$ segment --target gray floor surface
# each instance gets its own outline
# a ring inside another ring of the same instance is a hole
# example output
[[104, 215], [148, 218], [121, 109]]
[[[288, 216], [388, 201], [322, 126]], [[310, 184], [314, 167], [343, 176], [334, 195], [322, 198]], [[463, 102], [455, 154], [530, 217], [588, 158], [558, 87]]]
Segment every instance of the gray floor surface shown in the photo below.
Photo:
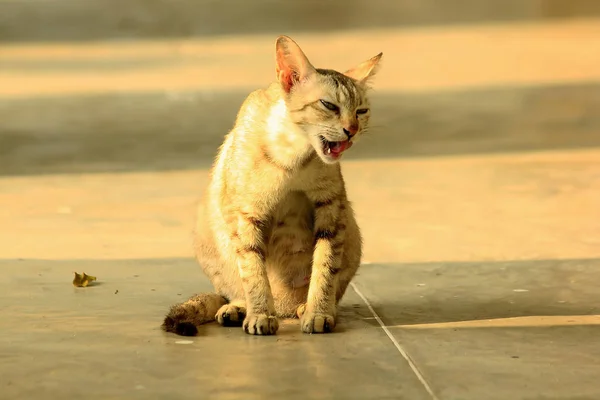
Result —
[[[196, 292], [210, 290], [210, 286], [192, 259], [168, 259], [160, 260], [62, 261], [6, 260], [1, 262], [0, 302], [3, 316], [0, 326], [0, 381], [3, 399], [41, 398], [165, 398], [260, 399], [264, 398], [359, 399], [546, 399], [554, 398], [593, 399], [600, 397], [597, 377], [600, 373], [600, 324], [595, 284], [600, 277], [600, 260], [470, 263], [434, 263], [399, 265], [365, 265], [342, 303], [337, 332], [329, 335], [307, 335], [300, 332], [297, 320], [285, 321], [277, 335], [272, 337], [249, 337], [239, 328], [222, 328], [213, 324], [204, 325], [196, 337], [182, 337], [160, 331], [160, 322], [169, 305]], [[70, 282], [73, 270], [99, 275], [97, 284], [86, 288], [73, 288]]]

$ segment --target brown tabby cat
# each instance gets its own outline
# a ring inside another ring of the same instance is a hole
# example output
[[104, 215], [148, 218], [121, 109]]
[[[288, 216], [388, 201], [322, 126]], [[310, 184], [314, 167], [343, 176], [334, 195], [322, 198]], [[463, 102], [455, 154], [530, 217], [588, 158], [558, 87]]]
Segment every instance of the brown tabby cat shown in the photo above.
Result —
[[163, 324], [164, 330], [183, 335], [196, 335], [198, 325], [215, 320], [224, 326], [242, 325], [245, 332], [254, 335], [272, 335], [278, 330], [278, 317], [300, 317], [302, 331], [308, 333], [332, 332], [336, 323], [336, 307], [360, 265], [362, 242], [360, 232], [348, 200], [339, 162], [343, 154], [367, 128], [370, 114], [367, 81], [374, 75], [382, 53], [344, 73], [313, 67], [298, 45], [290, 37], [282, 36], [276, 40], [276, 71], [278, 81], [267, 88], [251, 93], [242, 105], [233, 128], [225, 138], [212, 169], [211, 180], [198, 216], [195, 232], [195, 246], [198, 260], [217, 292], [200, 294], [172, 307]]

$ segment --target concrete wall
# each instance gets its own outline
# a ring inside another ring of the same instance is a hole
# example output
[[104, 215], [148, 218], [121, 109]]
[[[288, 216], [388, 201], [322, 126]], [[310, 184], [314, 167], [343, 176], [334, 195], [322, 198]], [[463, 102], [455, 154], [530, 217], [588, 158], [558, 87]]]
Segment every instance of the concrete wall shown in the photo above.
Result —
[[146, 38], [164, 38], [252, 33], [286, 33], [302, 31], [320, 31], [427, 25], [478, 23], [524, 20], [541, 20], [580, 16], [600, 16], [600, 3], [595, 0], [461, 0], [457, 1], [417, 0], [311, 0], [294, 1], [274, 0], [28, 0], [0, 0], [0, 41], [9, 42], [36, 41], [65, 41]]

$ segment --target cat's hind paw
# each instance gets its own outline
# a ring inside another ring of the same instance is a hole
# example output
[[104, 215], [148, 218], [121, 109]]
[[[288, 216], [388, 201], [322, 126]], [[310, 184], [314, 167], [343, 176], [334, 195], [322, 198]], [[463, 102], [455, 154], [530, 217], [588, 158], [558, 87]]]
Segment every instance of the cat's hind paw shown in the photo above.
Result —
[[235, 326], [241, 326], [246, 316], [246, 309], [232, 304], [226, 304], [221, 307], [216, 313], [215, 318], [220, 325], [228, 327]]
[[299, 305], [296, 311], [296, 314], [297, 318], [302, 318], [303, 315], [306, 309], [306, 303]]

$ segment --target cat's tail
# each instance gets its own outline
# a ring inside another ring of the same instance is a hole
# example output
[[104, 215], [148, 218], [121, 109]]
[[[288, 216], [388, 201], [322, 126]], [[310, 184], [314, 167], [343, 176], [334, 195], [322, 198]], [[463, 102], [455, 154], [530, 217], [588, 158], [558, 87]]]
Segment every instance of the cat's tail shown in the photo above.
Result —
[[194, 296], [184, 302], [172, 306], [164, 320], [162, 327], [166, 332], [172, 332], [184, 336], [195, 336], [198, 331], [197, 327], [202, 324], [214, 321], [217, 311], [228, 302], [223, 296], [215, 293], [202, 293]]

